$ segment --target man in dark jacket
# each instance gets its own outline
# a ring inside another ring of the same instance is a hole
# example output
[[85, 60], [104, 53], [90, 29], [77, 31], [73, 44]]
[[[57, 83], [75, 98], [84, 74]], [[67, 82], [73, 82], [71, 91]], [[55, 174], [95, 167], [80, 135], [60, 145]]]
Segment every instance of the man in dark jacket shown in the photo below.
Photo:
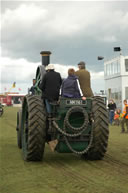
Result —
[[49, 64], [48, 67], [48, 71], [44, 76], [40, 85], [39, 86], [39, 87], [42, 91], [42, 96], [45, 100], [47, 111], [49, 113], [51, 113], [52, 109], [51, 110], [51, 106], [49, 102], [58, 101], [59, 97], [60, 88], [62, 83], [62, 79], [61, 78], [60, 73], [54, 71], [54, 66], [53, 64]]
[[78, 76], [78, 81], [79, 79], [81, 89], [84, 96], [87, 97], [92, 97], [93, 95], [93, 93], [91, 87], [90, 78], [90, 74], [85, 68], [85, 62], [81, 61], [83, 62], [78, 63], [78, 66], [79, 70], [75, 72], [75, 75]]

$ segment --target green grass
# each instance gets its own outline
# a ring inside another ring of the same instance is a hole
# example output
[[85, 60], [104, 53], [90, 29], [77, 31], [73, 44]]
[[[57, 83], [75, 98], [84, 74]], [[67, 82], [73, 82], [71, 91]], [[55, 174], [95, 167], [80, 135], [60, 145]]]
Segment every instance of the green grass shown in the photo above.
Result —
[[44, 160], [41, 162], [27, 162], [23, 161], [22, 156], [22, 152], [17, 146], [16, 137], [16, 115], [18, 108], [9, 107], [5, 107], [3, 116], [0, 119], [0, 193], [128, 193], [128, 134], [120, 134], [121, 129], [120, 127], [112, 126], [110, 128], [110, 133], [108, 149], [103, 161], [86, 161], [82, 160], [79, 156], [72, 154], [66, 154], [52, 153], [47, 145], [45, 149]]

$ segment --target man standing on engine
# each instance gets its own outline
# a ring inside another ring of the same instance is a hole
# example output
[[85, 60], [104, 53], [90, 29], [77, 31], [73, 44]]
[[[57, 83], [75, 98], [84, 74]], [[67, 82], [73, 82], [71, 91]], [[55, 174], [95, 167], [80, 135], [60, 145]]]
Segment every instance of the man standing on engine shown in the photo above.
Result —
[[83, 95], [83, 96], [88, 97], [92, 97], [93, 95], [93, 93], [91, 87], [90, 77], [90, 73], [86, 70], [85, 65], [86, 65], [85, 62], [81, 61], [82, 62], [78, 63], [78, 66], [79, 70], [75, 72], [75, 75], [78, 76], [79, 81], [80, 85]]
[[39, 87], [42, 91], [42, 98], [46, 99], [45, 100], [45, 101], [47, 112], [49, 115], [50, 116], [51, 116], [52, 110], [52, 106], [51, 108], [50, 102], [58, 101], [59, 97], [60, 88], [62, 83], [62, 79], [61, 78], [60, 73], [56, 72], [55, 71], [54, 65], [53, 64], [49, 64], [47, 67], [48, 72], [45, 74], [42, 80], [40, 85], [39, 86]]

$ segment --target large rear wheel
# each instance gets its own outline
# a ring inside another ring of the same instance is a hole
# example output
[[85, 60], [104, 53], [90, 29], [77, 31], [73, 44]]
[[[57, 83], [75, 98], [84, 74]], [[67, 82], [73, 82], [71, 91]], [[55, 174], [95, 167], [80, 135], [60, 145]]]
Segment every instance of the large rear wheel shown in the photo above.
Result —
[[31, 161], [41, 161], [43, 157], [45, 144], [46, 138], [46, 114], [44, 105], [42, 100], [40, 96], [35, 96], [37, 95], [32, 96], [30, 95], [26, 95], [28, 96], [24, 97], [23, 105], [22, 120], [22, 144], [23, 154], [24, 160]]
[[99, 97], [95, 96], [97, 97], [93, 97], [92, 108], [94, 122], [93, 123], [93, 139], [91, 147], [86, 154], [82, 155], [87, 159], [92, 160], [99, 160], [103, 159], [104, 156], [107, 150], [108, 141], [109, 133], [109, 124], [108, 113], [103, 99], [101, 98], [103, 97]]

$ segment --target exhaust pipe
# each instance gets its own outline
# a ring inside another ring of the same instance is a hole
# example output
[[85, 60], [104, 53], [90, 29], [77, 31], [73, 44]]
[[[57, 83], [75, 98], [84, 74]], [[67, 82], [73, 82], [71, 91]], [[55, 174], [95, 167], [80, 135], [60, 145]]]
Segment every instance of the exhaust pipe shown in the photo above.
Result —
[[49, 51], [41, 51], [40, 54], [42, 57], [42, 65], [46, 67], [50, 62], [50, 54], [53, 54]]

